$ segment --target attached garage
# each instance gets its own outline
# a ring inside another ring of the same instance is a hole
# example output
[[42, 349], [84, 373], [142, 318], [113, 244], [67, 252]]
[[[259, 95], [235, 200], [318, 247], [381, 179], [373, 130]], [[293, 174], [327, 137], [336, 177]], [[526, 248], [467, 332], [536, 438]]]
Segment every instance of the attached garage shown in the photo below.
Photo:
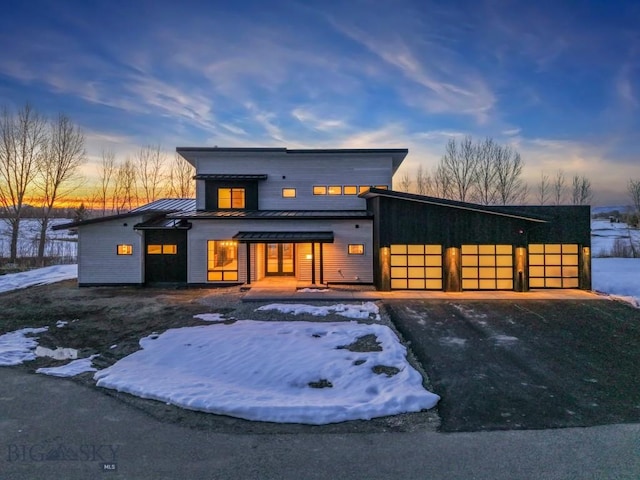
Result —
[[590, 265], [590, 207], [583, 206], [488, 206], [380, 189], [373, 188], [360, 195], [367, 200], [367, 208], [374, 216], [374, 283], [379, 290], [405, 289], [459, 291], [470, 290], [506, 290], [525, 291], [531, 288], [591, 288]]

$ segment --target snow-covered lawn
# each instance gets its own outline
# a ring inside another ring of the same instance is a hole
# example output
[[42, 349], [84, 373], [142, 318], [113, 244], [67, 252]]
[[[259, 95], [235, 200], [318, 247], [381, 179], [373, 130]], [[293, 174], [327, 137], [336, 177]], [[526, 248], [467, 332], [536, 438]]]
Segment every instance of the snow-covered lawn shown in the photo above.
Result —
[[[193, 409], [252, 420], [289, 423], [324, 424], [418, 411], [434, 407], [440, 397], [423, 389], [421, 375], [406, 361], [406, 350], [387, 326], [346, 322], [271, 322], [243, 320], [234, 323], [175, 329], [141, 339], [141, 349], [95, 375], [97, 385]], [[354, 342], [365, 336], [373, 336], [380, 345], [363, 349], [372, 351], [352, 351]]]
[[77, 278], [77, 264], [68, 264], [66, 265], [56, 265], [12, 274], [8, 274], [0, 276], [0, 293], [39, 285], [54, 283], [65, 280]]

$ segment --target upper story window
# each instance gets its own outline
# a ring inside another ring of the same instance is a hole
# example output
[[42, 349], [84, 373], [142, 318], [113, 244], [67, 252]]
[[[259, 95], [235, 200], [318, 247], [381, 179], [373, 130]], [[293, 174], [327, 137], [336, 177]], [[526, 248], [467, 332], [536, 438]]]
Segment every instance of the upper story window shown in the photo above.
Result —
[[133, 253], [133, 246], [130, 244], [118, 244], [117, 247], [117, 255], [132, 255]]
[[327, 193], [327, 187], [325, 186], [314, 186], [313, 189], [313, 194], [316, 195], [326, 195]]
[[218, 208], [223, 209], [241, 209], [245, 208], [245, 188], [218, 188]]
[[342, 193], [342, 186], [338, 185], [331, 185], [333, 186], [328, 186], [328, 195], [341, 195]]
[[285, 198], [295, 198], [296, 196], [296, 189], [294, 188], [283, 188], [282, 191], [282, 197]]
[[343, 191], [344, 195], [355, 195], [358, 193], [357, 190], [357, 186], [353, 185], [346, 185], [343, 187]]

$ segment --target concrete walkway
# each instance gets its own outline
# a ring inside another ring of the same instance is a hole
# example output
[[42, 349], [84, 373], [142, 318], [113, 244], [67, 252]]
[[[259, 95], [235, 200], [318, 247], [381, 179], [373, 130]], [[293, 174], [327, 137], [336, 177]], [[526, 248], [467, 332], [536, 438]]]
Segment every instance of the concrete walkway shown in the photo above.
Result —
[[399, 299], [428, 300], [432, 299], [467, 300], [536, 300], [587, 300], [602, 299], [604, 296], [588, 291], [573, 289], [552, 289], [532, 290], [528, 292], [498, 291], [476, 291], [454, 292], [409, 290], [377, 291], [370, 285], [359, 286], [355, 285], [344, 286], [338, 285], [311, 285], [286, 277], [268, 277], [245, 287], [249, 289], [241, 301], [246, 302], [261, 302], [284, 301], [294, 302], [307, 301], [372, 301], [390, 299]]
[[161, 422], [138, 410], [98, 391], [68, 380], [29, 374], [15, 368], [0, 368], [0, 449], [0, 478], [16, 480], [51, 479], [199, 479], [400, 479], [527, 480], [534, 479], [557, 480], [637, 480], [640, 476], [640, 458], [638, 454], [639, 424], [569, 429], [445, 434], [429, 432], [357, 434], [321, 434], [313, 425], [301, 434], [223, 434]]

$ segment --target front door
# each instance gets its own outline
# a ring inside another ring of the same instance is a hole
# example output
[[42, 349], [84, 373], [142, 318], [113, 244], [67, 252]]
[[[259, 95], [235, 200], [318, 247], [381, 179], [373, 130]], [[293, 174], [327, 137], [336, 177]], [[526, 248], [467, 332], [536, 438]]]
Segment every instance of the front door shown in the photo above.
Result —
[[272, 243], [267, 245], [266, 266], [266, 275], [294, 275], [294, 243]]

